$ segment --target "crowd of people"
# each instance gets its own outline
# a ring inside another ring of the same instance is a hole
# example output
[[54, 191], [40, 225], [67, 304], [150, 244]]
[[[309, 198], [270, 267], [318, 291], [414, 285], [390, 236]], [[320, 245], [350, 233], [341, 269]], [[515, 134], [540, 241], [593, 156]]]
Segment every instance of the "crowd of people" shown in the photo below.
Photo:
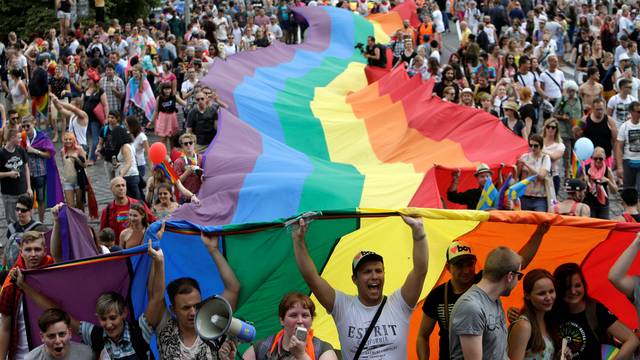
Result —
[[[348, 8], [364, 15], [387, 12], [394, 6], [386, 0], [375, 2], [257, 0], [249, 2], [195, 0], [188, 24], [171, 0], [154, 16], [121, 25], [116, 19], [88, 26], [78, 22], [71, 10], [75, 0], [56, 0], [56, 12], [61, 26], [25, 39], [11, 31], [0, 43], [0, 132], [0, 188], [9, 229], [0, 243], [0, 257], [6, 278], [0, 294], [0, 359], [148, 359], [151, 335], [155, 334], [161, 359], [234, 359], [238, 351], [233, 340], [213, 345], [198, 338], [193, 320], [201, 297], [199, 284], [192, 278], [173, 279], [165, 288], [164, 254], [149, 243], [147, 251], [153, 262], [149, 278], [149, 305], [141, 318], [131, 320], [126, 299], [116, 292], [105, 293], [95, 301], [99, 326], [78, 320], [26, 283], [21, 272], [62, 261], [59, 213], [64, 205], [98, 216], [86, 167], [102, 165], [114, 199], [101, 209], [99, 231], [88, 228], [100, 254], [144, 245], [149, 224], [166, 218], [183, 203], [200, 203], [197, 194], [202, 183], [202, 153], [216, 136], [219, 109], [229, 107], [212, 89], [200, 83], [212, 63], [276, 42], [300, 43], [307, 25], [292, 9], [303, 6], [332, 6]], [[532, 179], [519, 203], [508, 206], [567, 215], [610, 219], [609, 195], [620, 191], [625, 211], [615, 220], [639, 222], [640, 154], [639, 52], [640, 18], [635, 7], [619, 3], [553, 2], [524, 0], [454, 1], [435, 0], [418, 4], [419, 27], [406, 20], [388, 44], [378, 44], [373, 36], [359, 48], [371, 66], [404, 66], [409, 76], [435, 81], [434, 93], [445, 101], [491, 113], [510, 131], [528, 141], [529, 151], [521, 156], [513, 170], [514, 181]], [[525, 272], [549, 227], [544, 223], [518, 253], [503, 246], [490, 252], [480, 273], [476, 271], [476, 257], [468, 244], [457, 240], [448, 247], [446, 258], [451, 280], [433, 289], [427, 297], [416, 349], [420, 359], [430, 358], [429, 338], [438, 322], [440, 359], [509, 359], [599, 358], [601, 344], [619, 347], [618, 359], [631, 358], [640, 343], [634, 334], [601, 304], [587, 295], [585, 278], [578, 264], [564, 263], [552, 272], [540, 268]], [[319, 275], [305, 244], [306, 221], [294, 224], [293, 245], [297, 266], [316, 299], [335, 320], [343, 358], [406, 358], [409, 318], [419, 299], [427, 271], [428, 246], [421, 218], [403, 217], [413, 234], [413, 266], [402, 287], [387, 297], [383, 295], [385, 269], [382, 255], [367, 251], [358, 252], [352, 262], [352, 279], [359, 295], [353, 297], [336, 290]], [[307, 295], [294, 293], [284, 295], [277, 312], [283, 330], [252, 345], [242, 356], [246, 359], [339, 359], [331, 345], [308, 332], [305, 339], [295, 335], [299, 326], [311, 330], [316, 307]], [[639, 236], [611, 268], [610, 281], [640, 309], [638, 278], [626, 275], [640, 247]], [[503, 171], [494, 181], [492, 169], [482, 163], [474, 172], [478, 187], [459, 192], [460, 171], [454, 172], [447, 199], [475, 210], [486, 182], [503, 183]], [[218, 238], [202, 233], [202, 241], [217, 266], [226, 289], [222, 295], [235, 309], [241, 285], [218, 248]], [[22, 299], [26, 295], [45, 310], [38, 323], [43, 345], [29, 352]], [[524, 308], [509, 311], [510, 327], [500, 302], [523, 279]], [[573, 145], [582, 137], [589, 139], [596, 149], [574, 174]], [[155, 164], [147, 163], [152, 132], [170, 151], [165, 161]], [[460, 47], [446, 61], [442, 58], [445, 32], [459, 31]], [[63, 204], [48, 206], [50, 182], [59, 177]], [[43, 219], [49, 206], [54, 221], [48, 250], [45, 244]], [[574, 79], [567, 79], [560, 67], [576, 65]], [[71, 334], [78, 334], [84, 344], [71, 342]]]

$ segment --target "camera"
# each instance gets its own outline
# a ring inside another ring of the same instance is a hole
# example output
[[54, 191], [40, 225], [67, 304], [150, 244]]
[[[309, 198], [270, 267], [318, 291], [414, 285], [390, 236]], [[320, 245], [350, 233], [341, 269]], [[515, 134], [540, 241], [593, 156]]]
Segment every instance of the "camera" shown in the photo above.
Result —
[[365, 52], [364, 45], [363, 43], [359, 42], [354, 46], [354, 48], [359, 50], [362, 54], [363, 53]]

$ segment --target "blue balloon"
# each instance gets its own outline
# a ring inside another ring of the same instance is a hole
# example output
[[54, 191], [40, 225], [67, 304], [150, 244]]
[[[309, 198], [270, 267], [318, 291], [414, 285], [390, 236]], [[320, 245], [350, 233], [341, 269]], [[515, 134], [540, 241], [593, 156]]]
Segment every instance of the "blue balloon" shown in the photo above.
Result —
[[582, 137], [575, 142], [574, 149], [577, 157], [582, 161], [589, 159], [592, 155], [594, 150], [594, 146], [591, 140], [585, 137]]

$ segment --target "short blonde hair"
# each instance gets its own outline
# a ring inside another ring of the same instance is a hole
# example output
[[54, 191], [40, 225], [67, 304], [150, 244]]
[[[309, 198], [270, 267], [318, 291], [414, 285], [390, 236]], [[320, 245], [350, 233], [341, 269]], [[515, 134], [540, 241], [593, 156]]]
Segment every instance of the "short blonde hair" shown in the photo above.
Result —
[[183, 141], [189, 139], [195, 142], [196, 140], [196, 138], [194, 134], [190, 133], [185, 133], [181, 135], [180, 134], [179, 141], [181, 145]]

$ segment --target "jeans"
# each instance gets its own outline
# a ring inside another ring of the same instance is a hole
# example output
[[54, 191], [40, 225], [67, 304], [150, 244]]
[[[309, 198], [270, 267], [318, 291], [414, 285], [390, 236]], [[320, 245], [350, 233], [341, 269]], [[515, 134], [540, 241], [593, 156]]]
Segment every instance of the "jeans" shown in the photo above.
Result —
[[18, 195], [12, 195], [2, 194], [7, 224], [15, 223], [17, 221], [16, 206], [18, 199]]
[[531, 197], [525, 196], [521, 198], [522, 205], [521, 206], [522, 210], [526, 210], [542, 212], [547, 212], [547, 199], [544, 197]]
[[553, 183], [553, 184], [556, 195], [556, 197], [559, 193], [561, 182], [561, 180], [560, 175], [555, 175], [552, 177]]
[[[96, 161], [96, 150], [99, 140], [100, 124], [97, 122], [89, 122], [88, 130], [91, 134], [91, 140], [92, 142], [89, 155], [89, 159], [92, 161]], [[110, 159], [105, 159], [106, 161], [110, 161]]]
[[640, 167], [634, 167], [630, 165], [630, 161], [625, 159], [623, 162], [623, 184], [624, 188], [628, 188], [632, 187], [640, 191]]
[[139, 175], [134, 175], [136, 176], [130, 176], [124, 177], [125, 181], [126, 181], [127, 191], [127, 196], [136, 199], [140, 201], [144, 201], [140, 191], [139, 186], [140, 179]]
[[146, 171], [146, 165], [138, 165], [137, 167], [139, 174], [139, 179], [140, 177], [139, 185], [140, 193], [143, 197], [144, 196], [144, 192], [146, 185], [145, 177]]

